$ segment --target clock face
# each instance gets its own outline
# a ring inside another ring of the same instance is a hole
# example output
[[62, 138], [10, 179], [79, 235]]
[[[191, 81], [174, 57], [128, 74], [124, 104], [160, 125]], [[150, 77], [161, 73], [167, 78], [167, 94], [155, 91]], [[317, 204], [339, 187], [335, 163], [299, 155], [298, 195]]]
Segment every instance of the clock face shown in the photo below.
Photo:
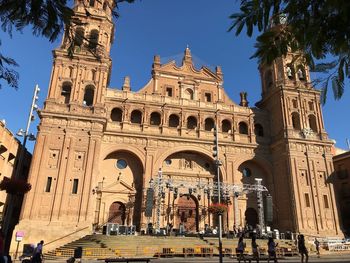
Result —
[[314, 133], [313, 132], [311, 128], [304, 128], [302, 131], [303, 135], [306, 137], [310, 136]]

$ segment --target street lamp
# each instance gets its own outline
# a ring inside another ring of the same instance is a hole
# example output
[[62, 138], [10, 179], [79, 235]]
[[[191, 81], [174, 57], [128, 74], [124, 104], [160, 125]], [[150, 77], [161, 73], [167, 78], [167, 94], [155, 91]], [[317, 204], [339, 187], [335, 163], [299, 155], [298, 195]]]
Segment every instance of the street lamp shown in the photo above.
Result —
[[20, 129], [19, 130], [16, 134], [17, 136], [22, 137], [23, 137], [23, 141], [21, 151], [19, 158], [18, 165], [18, 174], [19, 174], [22, 167], [21, 166], [23, 160], [25, 148], [27, 140], [33, 141], [36, 139], [34, 134], [33, 133], [29, 133], [29, 130], [31, 122], [36, 118], [33, 114], [34, 110], [38, 110], [38, 107], [36, 103], [38, 99], [38, 94], [40, 90], [39, 86], [37, 85], [36, 85], [34, 90], [31, 107], [30, 110], [27, 122], [26, 130]]
[[27, 135], [24, 135], [27, 133], [22, 129], [21, 129], [15, 134], [19, 137], [24, 137], [24, 136], [28, 137], [28, 140], [31, 141], [35, 141], [36, 139], [35, 135], [32, 133], [31, 133]]
[[[218, 130], [217, 124], [215, 124], [214, 127], [214, 139], [213, 156], [215, 159], [216, 170], [217, 182], [218, 199], [218, 203], [221, 204], [221, 191], [220, 172], [220, 167], [222, 164], [220, 160], [219, 159]], [[222, 247], [222, 213], [219, 213], [218, 217], [219, 223], [218, 231], [219, 237], [219, 262], [221, 263], [223, 262]]]

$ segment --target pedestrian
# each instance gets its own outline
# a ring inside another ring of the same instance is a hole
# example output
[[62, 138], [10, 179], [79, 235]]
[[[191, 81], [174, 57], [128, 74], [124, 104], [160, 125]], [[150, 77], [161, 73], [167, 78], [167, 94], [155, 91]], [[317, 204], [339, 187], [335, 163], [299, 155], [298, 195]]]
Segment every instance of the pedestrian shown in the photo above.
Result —
[[233, 237], [237, 237], [237, 231], [236, 224], [234, 224], [233, 229]]
[[275, 243], [272, 237], [269, 237], [267, 245], [268, 245], [268, 263], [270, 262], [270, 259], [273, 259], [275, 263], [279, 262], [277, 261], [276, 252], [276, 248], [278, 245], [278, 243]]
[[315, 244], [316, 252], [317, 256], [320, 257], [320, 243], [317, 239], [316, 237], [314, 243]]
[[242, 235], [242, 228], [240, 224], [237, 231], [237, 237], [243, 236]]
[[42, 254], [44, 241], [42, 239], [37, 245], [37, 246], [34, 250], [32, 262], [35, 263], [41, 263], [43, 258], [43, 255]]
[[240, 263], [242, 259], [243, 260], [245, 261], [243, 262], [246, 262], [244, 254], [244, 252], [246, 245], [244, 242], [243, 236], [239, 237], [239, 240], [237, 246], [236, 251], [238, 258], [238, 262]]
[[298, 237], [298, 249], [301, 256], [301, 263], [304, 263], [304, 255], [305, 257], [305, 263], [308, 263], [308, 251], [305, 245], [305, 240], [304, 235], [300, 234]]
[[256, 238], [253, 234], [252, 238], [252, 242], [251, 243], [253, 255], [253, 260], [255, 259], [257, 263], [259, 263], [260, 254], [259, 251], [259, 247], [257, 243], [256, 242]]

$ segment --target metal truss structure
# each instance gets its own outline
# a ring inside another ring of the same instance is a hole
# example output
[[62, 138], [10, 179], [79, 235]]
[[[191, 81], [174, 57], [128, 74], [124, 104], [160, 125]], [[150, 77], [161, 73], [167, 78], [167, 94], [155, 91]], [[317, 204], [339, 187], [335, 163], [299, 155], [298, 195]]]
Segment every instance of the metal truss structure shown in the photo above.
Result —
[[262, 195], [263, 192], [268, 192], [267, 188], [261, 184], [262, 179], [256, 177], [256, 184], [242, 184], [240, 185], [224, 183], [216, 183], [218, 182], [198, 178], [197, 180], [186, 180], [182, 178], [171, 177], [165, 178], [161, 169], [159, 169], [156, 179], [157, 180], [151, 179], [148, 186], [154, 190], [156, 198], [156, 231], [160, 232], [160, 223], [162, 199], [165, 198], [166, 192], [172, 192], [175, 198], [179, 195], [196, 195], [199, 201], [203, 195], [209, 198], [214, 197], [219, 199], [219, 194], [221, 200], [229, 200], [233, 196], [235, 215], [235, 223], [237, 226], [238, 210], [238, 204], [237, 200], [240, 195], [256, 192], [257, 194], [257, 203], [258, 207], [259, 221], [262, 231], [264, 231], [264, 215]]

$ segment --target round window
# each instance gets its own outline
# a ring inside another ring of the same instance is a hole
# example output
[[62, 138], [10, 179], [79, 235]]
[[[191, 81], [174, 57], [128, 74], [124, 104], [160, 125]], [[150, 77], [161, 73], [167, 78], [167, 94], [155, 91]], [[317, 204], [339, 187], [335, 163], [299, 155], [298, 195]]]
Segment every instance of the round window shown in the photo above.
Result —
[[121, 159], [119, 159], [116, 163], [116, 167], [119, 169], [125, 169], [127, 166], [127, 162], [125, 160]]
[[251, 175], [252, 174], [250, 169], [248, 168], [244, 168], [242, 171], [244, 177], [250, 177]]
[[172, 161], [170, 159], [166, 159], [165, 162], [168, 166], [171, 165]]

